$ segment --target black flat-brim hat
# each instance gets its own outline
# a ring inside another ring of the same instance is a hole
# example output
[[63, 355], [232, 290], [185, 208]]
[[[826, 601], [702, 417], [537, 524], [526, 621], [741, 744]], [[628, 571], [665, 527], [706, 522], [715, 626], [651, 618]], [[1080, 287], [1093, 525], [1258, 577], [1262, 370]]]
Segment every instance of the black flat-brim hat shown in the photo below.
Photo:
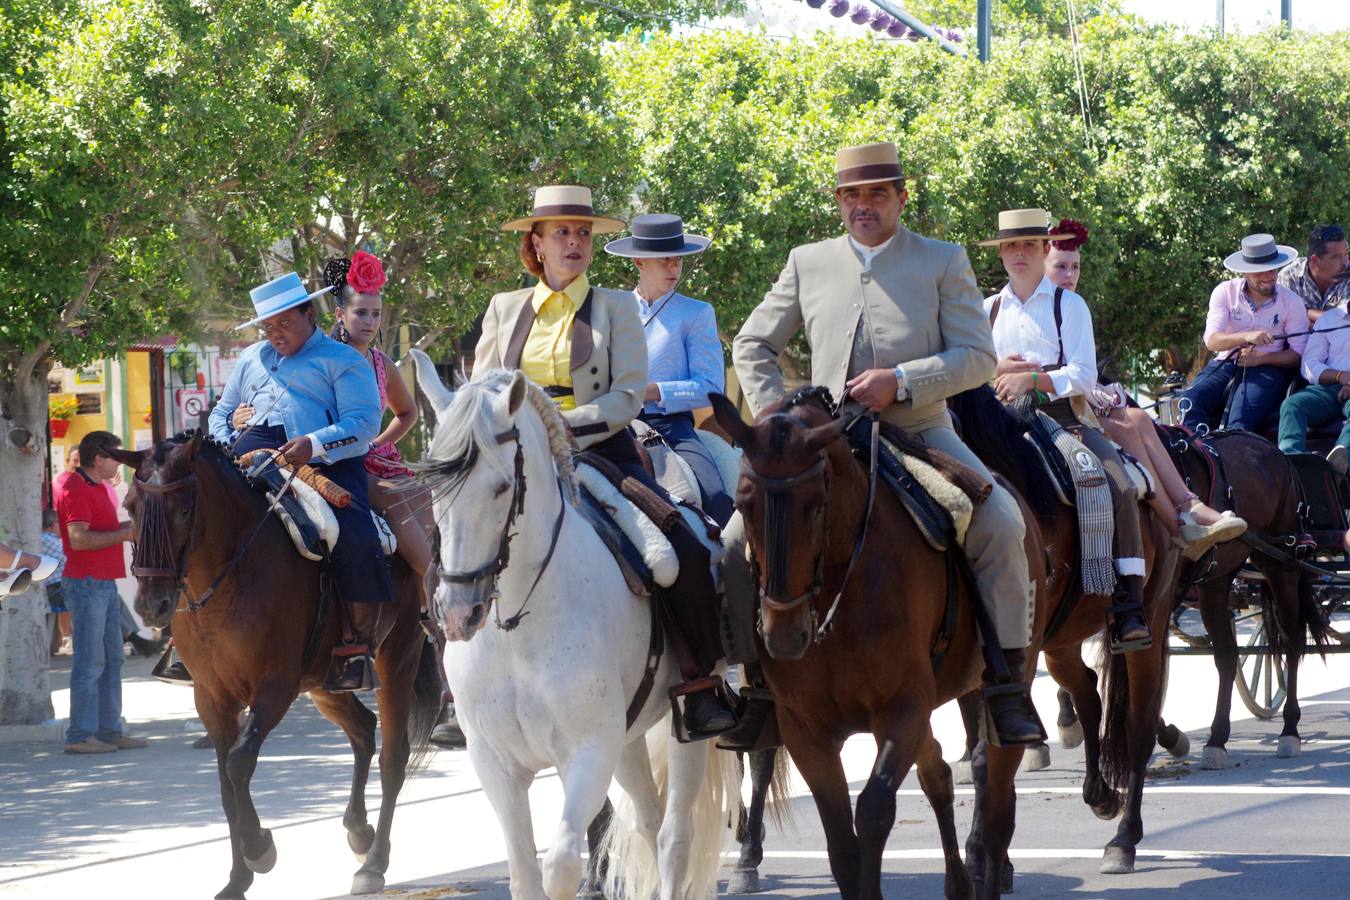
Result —
[[709, 238], [685, 233], [683, 223], [680, 217], [668, 214], [648, 214], [636, 217], [630, 225], [631, 236], [605, 244], [605, 251], [613, 255], [630, 258], [664, 258], [702, 253], [711, 243]]

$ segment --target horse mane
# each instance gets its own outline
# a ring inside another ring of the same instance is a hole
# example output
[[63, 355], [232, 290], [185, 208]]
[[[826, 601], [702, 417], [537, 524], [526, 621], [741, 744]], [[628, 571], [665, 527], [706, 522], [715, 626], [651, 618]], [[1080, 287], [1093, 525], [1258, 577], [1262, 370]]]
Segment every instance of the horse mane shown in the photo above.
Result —
[[1013, 480], [1026, 500], [1043, 516], [1054, 515], [1055, 494], [1038, 453], [1026, 438], [1029, 424], [1013, 413], [999, 400], [990, 386], [986, 384], [957, 394], [949, 399], [949, 403], [960, 424], [962, 439], [986, 465]]
[[804, 385], [786, 396], [782, 401], [779, 410], [781, 412], [789, 412], [792, 408], [814, 402], [820, 404], [825, 411], [833, 416], [835, 408], [835, 403], [831, 393], [827, 387], [819, 385]]
[[[431, 483], [439, 495], [456, 490], [480, 456], [480, 448], [495, 446], [496, 439], [487, 416], [482, 415], [483, 409], [514, 377], [513, 370], [497, 369], [488, 372], [484, 378], [465, 385], [456, 392], [453, 404], [434, 432], [428, 460], [412, 465], [422, 479]], [[569, 434], [560, 411], [542, 388], [526, 379], [526, 400], [539, 416], [547, 432], [550, 452], [566, 495], [573, 505], [580, 501], [572, 459], [576, 446]], [[511, 478], [515, 475], [494, 455], [487, 455], [488, 464], [504, 477]]]

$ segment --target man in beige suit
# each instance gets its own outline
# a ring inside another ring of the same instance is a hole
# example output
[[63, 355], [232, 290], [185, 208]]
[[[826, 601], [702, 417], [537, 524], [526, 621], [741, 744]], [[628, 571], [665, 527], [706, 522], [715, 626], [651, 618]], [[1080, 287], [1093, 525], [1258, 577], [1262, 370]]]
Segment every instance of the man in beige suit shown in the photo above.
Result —
[[[835, 193], [848, 234], [795, 248], [775, 285], [745, 323], [733, 344], [733, 364], [755, 415], [785, 393], [777, 358], [798, 328], [804, 328], [811, 351], [811, 380], [841, 398], [846, 388], [851, 399], [915, 436], [928, 446], [944, 451], [992, 480], [987, 469], [956, 435], [945, 404], [948, 397], [987, 382], [997, 365], [989, 326], [967, 254], [960, 246], [919, 236], [898, 224], [908, 196], [894, 143], [875, 143], [838, 151]], [[1013, 496], [996, 484], [990, 497], [976, 508], [964, 545], [979, 589], [994, 618], [999, 639], [1014, 673], [1025, 670], [1034, 592], [1022, 543], [1025, 526]], [[1041, 729], [1027, 694], [1002, 694], [991, 706], [1000, 735], [1009, 743], [1040, 739]]]

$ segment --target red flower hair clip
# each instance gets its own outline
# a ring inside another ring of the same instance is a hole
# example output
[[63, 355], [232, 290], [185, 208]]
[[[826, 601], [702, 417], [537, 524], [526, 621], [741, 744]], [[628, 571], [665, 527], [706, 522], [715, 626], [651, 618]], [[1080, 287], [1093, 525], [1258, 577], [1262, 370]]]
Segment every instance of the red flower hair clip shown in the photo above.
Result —
[[371, 254], [363, 251], [358, 251], [352, 255], [350, 268], [346, 277], [346, 282], [357, 292], [363, 294], [374, 294], [379, 292], [387, 280], [386, 276], [381, 263], [378, 258]]
[[1063, 218], [1059, 222], [1052, 232], [1062, 234], [1069, 233], [1072, 237], [1051, 242], [1054, 248], [1068, 251], [1077, 250], [1087, 242], [1089, 232], [1085, 224], [1076, 220]]

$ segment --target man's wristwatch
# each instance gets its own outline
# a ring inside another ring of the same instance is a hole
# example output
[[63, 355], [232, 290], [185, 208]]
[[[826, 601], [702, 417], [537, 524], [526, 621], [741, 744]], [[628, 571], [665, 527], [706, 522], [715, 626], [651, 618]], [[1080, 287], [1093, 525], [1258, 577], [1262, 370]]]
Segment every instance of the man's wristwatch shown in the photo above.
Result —
[[895, 399], [897, 403], [908, 398], [909, 394], [903, 369], [900, 365], [894, 366], [894, 371], [897, 381], [897, 386]]

